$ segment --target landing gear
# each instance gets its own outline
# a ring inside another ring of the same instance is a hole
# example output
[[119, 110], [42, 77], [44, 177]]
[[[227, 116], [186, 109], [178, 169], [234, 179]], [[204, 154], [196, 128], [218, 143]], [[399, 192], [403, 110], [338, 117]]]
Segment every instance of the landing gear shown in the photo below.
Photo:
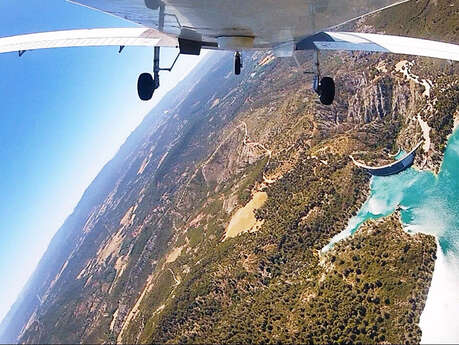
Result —
[[330, 77], [324, 77], [319, 81], [319, 77], [321, 76], [316, 76], [315, 79], [314, 84], [318, 86], [313, 87], [315, 88], [314, 89], [319, 96], [320, 101], [324, 105], [331, 105], [333, 102], [335, 95], [335, 85], [334, 80]]
[[330, 77], [326, 77], [320, 78], [320, 64], [319, 60], [320, 56], [318, 50], [316, 50], [315, 73], [314, 79], [313, 86], [314, 91], [319, 95], [320, 102], [324, 105], [332, 105], [335, 95], [335, 85], [334, 80]]
[[154, 57], [153, 76], [149, 73], [143, 73], [139, 76], [137, 86], [138, 93], [140, 100], [147, 101], [151, 99], [153, 95], [155, 90], [159, 87], [159, 71], [161, 70], [159, 66], [160, 51], [160, 47], [154, 47]]
[[159, 80], [159, 72], [164, 70], [167, 71], [171, 71], [173, 68], [181, 53], [178, 54], [170, 68], [160, 68], [159, 64], [160, 56], [160, 47], [154, 47], [154, 57], [153, 76], [149, 73], [143, 73], [138, 77], [137, 87], [139, 98], [144, 101], [147, 101], [151, 99], [156, 89], [159, 88], [160, 83]]
[[150, 73], [143, 73], [139, 76], [138, 80], [137, 87], [139, 98], [144, 101], [147, 101], [151, 99], [153, 95], [155, 90], [158, 87], [155, 87], [155, 80]]
[[240, 75], [242, 67], [243, 67], [242, 62], [242, 60], [240, 52], [236, 52], [235, 54], [234, 61], [234, 71], [235, 75]]
[[[315, 71], [304, 71], [305, 74], [314, 74], [313, 85], [313, 89], [318, 95], [320, 100], [323, 105], [330, 105], [333, 103], [335, 96], [335, 85], [334, 80], [330, 77], [325, 77], [321, 78], [320, 73], [319, 52], [317, 49], [316, 52]], [[300, 69], [301, 65], [295, 55], [293, 55], [294, 59]]]

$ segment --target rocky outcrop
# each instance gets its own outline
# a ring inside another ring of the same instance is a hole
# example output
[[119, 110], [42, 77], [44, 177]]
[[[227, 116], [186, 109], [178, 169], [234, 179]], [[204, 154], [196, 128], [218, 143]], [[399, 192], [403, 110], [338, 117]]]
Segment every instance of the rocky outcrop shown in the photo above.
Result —
[[399, 102], [401, 93], [396, 91], [396, 96], [394, 98], [393, 81], [388, 75], [377, 78], [377, 80], [371, 81], [366, 80], [364, 74], [357, 86], [355, 95], [350, 97], [348, 104], [347, 120], [353, 123], [369, 123], [378, 119], [383, 119], [388, 116], [392, 116], [395, 107], [396, 110], [400, 105], [397, 101]]
[[241, 125], [234, 129], [225, 141], [220, 145], [216, 149], [211, 155], [209, 159], [202, 165], [202, 175], [207, 184], [220, 184], [232, 176], [239, 173], [262, 157], [264, 152], [254, 145], [250, 145], [245, 125]]

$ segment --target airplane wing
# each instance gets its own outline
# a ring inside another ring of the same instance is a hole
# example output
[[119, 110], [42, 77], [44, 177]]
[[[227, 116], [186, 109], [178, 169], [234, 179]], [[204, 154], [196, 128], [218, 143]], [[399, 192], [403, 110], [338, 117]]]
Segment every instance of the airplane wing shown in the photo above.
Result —
[[[43, 48], [112, 45], [121, 47], [130, 45], [139, 46], [155, 46], [153, 75], [146, 73], [141, 74], [138, 80], [138, 90], [141, 100], [149, 100], [159, 85], [159, 72], [172, 69], [177, 58], [170, 68], [159, 68], [160, 47], [178, 47], [181, 54], [199, 55], [202, 48], [235, 51], [234, 70], [236, 74], [240, 74], [242, 66], [240, 51], [250, 49], [273, 49], [276, 56], [294, 56], [295, 50], [354, 50], [415, 55], [459, 61], [459, 46], [447, 43], [397, 36], [344, 32], [332, 32], [338, 25], [402, 3], [409, 0], [217, 0], [71, 0], [73, 2], [117, 16], [145, 26], [147, 28], [124, 28], [73, 30], [39, 33], [0, 38], [0, 53], [18, 51], [21, 56], [24, 51]], [[319, 66], [319, 54], [316, 54], [315, 74], [313, 87], [319, 96], [322, 103], [328, 105], [332, 103], [335, 95], [335, 84], [331, 77], [321, 77]]]
[[101, 11], [126, 20], [167, 33], [173, 36], [189, 40], [216, 44], [220, 45], [219, 38], [241, 37], [254, 39], [249, 43], [251, 48], [272, 48], [281, 43], [292, 41], [296, 42], [303, 37], [323, 31], [327, 31], [340, 24], [404, 2], [409, 0], [69, 0], [70, 2]]
[[429, 40], [407, 37], [388, 35], [350, 32], [324, 32], [305, 38], [296, 44], [296, 50], [308, 50], [312, 49], [321, 50], [350, 51], [359, 51], [378, 52], [400, 54], [412, 55], [429, 57], [459, 61], [459, 45]]
[[[143, 28], [108, 28], [106, 29], [88, 29], [68, 30], [27, 34], [0, 38], [0, 53], [13, 52], [22, 52], [30, 50], [66, 47], [101, 46], [136, 46], [179, 47], [178, 39], [153, 29]], [[365, 51], [402, 54], [422, 56], [459, 61], [459, 45], [435, 41], [399, 36], [349, 32], [323, 32], [304, 39], [295, 44], [280, 44], [281, 48], [287, 45], [288, 49], [307, 50]]]
[[333, 32], [338, 25], [400, 4], [408, 0], [231, 0], [68, 0], [71, 2], [104, 12], [157, 30], [168, 35], [172, 38], [188, 40], [196, 45], [196, 49], [207, 48], [228, 50], [263, 49], [273, 49], [276, 56], [292, 56], [295, 50], [355, 50], [416, 55], [455, 60], [458, 55], [458, 46], [450, 44], [405, 37], [343, 32]]
[[66, 47], [101, 46], [147, 46], [178, 47], [178, 40], [165, 34], [153, 29], [143, 28], [105, 28], [103, 29], [88, 29], [68, 30], [27, 34], [0, 38], [0, 53], [13, 52], [21, 52], [38, 49]]

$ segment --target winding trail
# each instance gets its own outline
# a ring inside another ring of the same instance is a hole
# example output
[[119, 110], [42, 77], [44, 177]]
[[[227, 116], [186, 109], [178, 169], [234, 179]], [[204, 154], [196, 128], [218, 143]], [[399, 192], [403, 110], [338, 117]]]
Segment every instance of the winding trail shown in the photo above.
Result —
[[169, 268], [169, 270], [171, 273], [176, 284], [176, 286], [180, 285], [181, 281], [177, 279], [175, 274], [171, 268]]
[[233, 129], [227, 137], [219, 144], [206, 161], [200, 164], [186, 184], [180, 197], [177, 203], [178, 206], [182, 201], [187, 189], [192, 181], [197, 175], [201, 169], [211, 162], [221, 148], [233, 135], [236, 131], [241, 129], [241, 126], [244, 130], [243, 145], [248, 146], [257, 146], [264, 150], [266, 155], [270, 158], [267, 163], [268, 165], [272, 156], [272, 151], [267, 148], [262, 143], [249, 141], [248, 131], [248, 127], [246, 121], [241, 121], [241, 123]]
[[396, 71], [402, 73], [407, 79], [412, 81], [419, 85], [423, 86], [425, 90], [424, 89], [423, 96], [424, 96], [428, 98], [430, 97], [430, 93], [432, 86], [432, 81], [425, 79], [423, 79], [416, 75], [411, 72], [411, 69], [414, 65], [414, 63], [406, 60], [403, 60], [398, 63], [397, 63], [395, 67]]
[[431, 144], [430, 133], [431, 129], [427, 123], [426, 121], [422, 120], [422, 119], [419, 113], [417, 116], [417, 119], [421, 127], [423, 134], [424, 142], [423, 149], [426, 153], [430, 150]]

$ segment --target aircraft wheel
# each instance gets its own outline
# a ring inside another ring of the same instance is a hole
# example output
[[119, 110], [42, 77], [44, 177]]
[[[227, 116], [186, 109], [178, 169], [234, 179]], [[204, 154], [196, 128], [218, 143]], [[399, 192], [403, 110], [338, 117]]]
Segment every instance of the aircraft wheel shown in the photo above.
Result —
[[143, 73], [139, 76], [138, 80], [137, 87], [139, 98], [144, 101], [147, 101], [151, 99], [153, 95], [155, 89], [155, 85], [154, 80], [151, 74], [149, 73]]
[[235, 58], [235, 62], [234, 71], [236, 75], [240, 75], [241, 71], [242, 64], [241, 61], [241, 57], [240, 53], [236, 53]]
[[333, 102], [335, 95], [335, 85], [334, 80], [330, 77], [325, 77], [321, 79], [320, 84], [320, 100], [322, 104], [327, 105], [331, 105]]

